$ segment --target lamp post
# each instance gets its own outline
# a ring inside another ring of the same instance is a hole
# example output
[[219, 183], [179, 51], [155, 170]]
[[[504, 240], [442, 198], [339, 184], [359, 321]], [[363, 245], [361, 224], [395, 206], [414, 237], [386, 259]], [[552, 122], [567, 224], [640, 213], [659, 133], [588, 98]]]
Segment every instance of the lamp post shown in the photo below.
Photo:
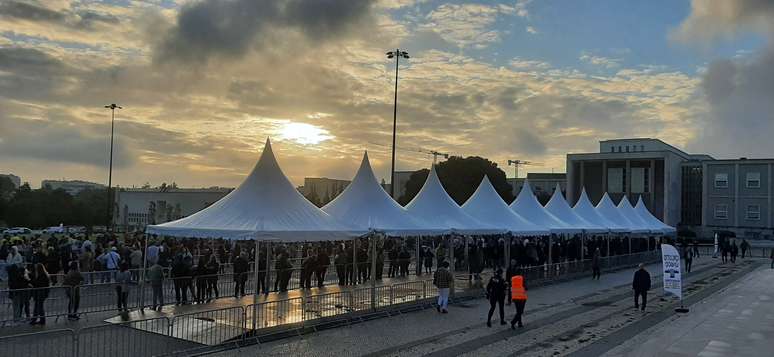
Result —
[[112, 234], [113, 231], [112, 226], [113, 219], [112, 210], [113, 202], [111, 202], [112, 176], [113, 157], [114, 135], [114, 128], [115, 110], [123, 108], [114, 103], [103, 107], [111, 110], [111, 124], [110, 145], [109, 168], [109, 175], [107, 191], [107, 219], [108, 219], [106, 227]]
[[395, 181], [394, 177], [395, 169], [396, 134], [397, 112], [397, 102], [398, 80], [399, 58], [403, 58], [408, 59], [409, 57], [408, 52], [397, 49], [395, 51], [391, 51], [386, 53], [388, 59], [396, 58], [395, 73], [396, 71], [395, 78], [394, 105], [392, 147], [391, 172], [391, 183], [390, 194], [394, 199], [395, 187]]

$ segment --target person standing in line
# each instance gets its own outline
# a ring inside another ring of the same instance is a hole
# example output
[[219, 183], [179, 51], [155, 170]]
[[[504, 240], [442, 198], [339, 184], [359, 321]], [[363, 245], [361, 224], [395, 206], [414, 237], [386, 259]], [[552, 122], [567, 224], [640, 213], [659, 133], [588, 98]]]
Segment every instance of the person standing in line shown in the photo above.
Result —
[[207, 277], [208, 273], [207, 269], [206, 258], [205, 256], [200, 256], [196, 266], [193, 270], [193, 273], [195, 285], [195, 293], [193, 296], [194, 303], [203, 304], [207, 298]]
[[[241, 253], [233, 260], [233, 278], [235, 283], [234, 298], [238, 297], [245, 296], [245, 284], [248, 276], [249, 264], [245, 256], [245, 253]], [[259, 258], [259, 268], [258, 285], [256, 288], [256, 293], [260, 293], [266, 289], [265, 281], [266, 273], [265, 271], [266, 267], [266, 258]]]
[[95, 261], [94, 254], [92, 251], [91, 245], [90, 245], [83, 248], [83, 252], [79, 258], [80, 270], [82, 274], [86, 274], [87, 278], [83, 280], [88, 280], [90, 284], [94, 284], [94, 265]]
[[736, 262], [736, 259], [738, 255], [739, 249], [735, 241], [733, 241], [730, 248], [731, 252], [731, 262], [734, 263]]
[[162, 266], [158, 262], [157, 258], [149, 269], [147, 274], [147, 278], [151, 286], [152, 292], [152, 309], [160, 311], [164, 304], [163, 284], [164, 274]]
[[688, 273], [692, 272], [691, 271], [692, 263], [694, 255], [693, 251], [690, 249], [686, 249], [684, 252], [685, 266], [685, 271]]
[[12, 307], [14, 324], [22, 323], [22, 313], [24, 309], [24, 301], [28, 299], [29, 291], [31, 287], [30, 281], [25, 273], [25, 269], [20, 267], [16, 264], [11, 264], [6, 267], [8, 274], [8, 286], [9, 292], [8, 294], [12, 301]]
[[693, 242], [693, 254], [696, 258], [700, 257], [698, 244], [698, 240], [696, 239], [694, 239]]
[[524, 279], [523, 275], [514, 275], [511, 279], [511, 299], [515, 306], [516, 314], [511, 322], [511, 329], [515, 329], [517, 323], [519, 328], [523, 327], [523, 323], [522, 319], [528, 297], [526, 292], [527, 288]]
[[34, 288], [32, 296], [34, 301], [33, 319], [30, 323], [32, 325], [40, 324], [41, 325], [45, 325], [45, 317], [44, 304], [49, 294], [51, 282], [49, 275], [43, 264], [39, 263], [35, 265], [33, 276], [31, 280], [32, 287]]
[[437, 311], [441, 313], [448, 313], [448, 300], [453, 276], [449, 270], [449, 263], [444, 261], [435, 272], [434, 276], [433, 283], [438, 289]]
[[128, 311], [128, 307], [127, 302], [128, 302], [129, 286], [132, 278], [129, 269], [129, 264], [125, 262], [120, 265], [120, 271], [116, 275], [117, 306], [119, 311]]
[[486, 287], [486, 295], [490, 303], [490, 307], [487, 319], [487, 326], [491, 328], [491, 319], [497, 305], [499, 305], [499, 309], [500, 325], [505, 325], [506, 323], [504, 317], [504, 302], [507, 289], [507, 285], [502, 276], [503, 270], [499, 268], [495, 272], [495, 274], [490, 280]]
[[347, 285], [346, 270], [347, 261], [346, 260], [346, 256], [342, 250], [341, 247], [337, 247], [335, 252], [334, 261], [336, 272], [338, 279], [338, 285], [342, 286]]
[[219, 294], [218, 283], [219, 277], [220, 265], [215, 254], [212, 254], [206, 267], [207, 279], [206, 277], [207, 287], [207, 298], [209, 302], [214, 295], [214, 299], [219, 299]]
[[330, 258], [327, 252], [325, 247], [320, 247], [318, 253], [315, 263], [316, 265], [315, 273], [317, 281], [317, 287], [321, 289], [324, 285], [326, 273], [328, 268], [330, 264]]
[[647, 293], [651, 286], [651, 278], [649, 272], [645, 269], [644, 264], [640, 263], [639, 268], [635, 273], [632, 285], [634, 292], [635, 309], [640, 308], [639, 301], [639, 297], [642, 296], [642, 302], [641, 311], [645, 311], [647, 302]]
[[423, 258], [424, 262], [425, 270], [427, 274], [431, 274], [432, 272], [434, 254], [431, 250], [429, 246], [428, 246], [426, 247], [425, 248]]
[[599, 280], [601, 276], [601, 271], [600, 267], [601, 259], [601, 252], [599, 248], [596, 248], [593, 254], [592, 261], [592, 267], [593, 273], [592, 277], [593, 281], [594, 279]]
[[79, 269], [77, 262], [74, 261], [70, 263], [70, 268], [63, 281], [63, 285], [66, 289], [65, 291], [68, 298], [68, 320], [79, 320], [78, 312], [80, 299], [80, 287], [83, 283], [84, 279]]

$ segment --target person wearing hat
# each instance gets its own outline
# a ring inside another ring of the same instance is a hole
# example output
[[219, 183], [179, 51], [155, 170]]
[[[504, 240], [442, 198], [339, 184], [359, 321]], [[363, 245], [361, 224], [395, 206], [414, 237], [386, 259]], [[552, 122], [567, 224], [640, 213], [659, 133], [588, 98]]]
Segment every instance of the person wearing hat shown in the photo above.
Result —
[[506, 323], [504, 317], [504, 302], [507, 289], [507, 285], [502, 275], [503, 272], [501, 268], [498, 268], [495, 273], [490, 279], [486, 287], [486, 295], [489, 300], [490, 304], [487, 321], [487, 326], [491, 328], [491, 319], [497, 304], [499, 306], [500, 325], [505, 325]]

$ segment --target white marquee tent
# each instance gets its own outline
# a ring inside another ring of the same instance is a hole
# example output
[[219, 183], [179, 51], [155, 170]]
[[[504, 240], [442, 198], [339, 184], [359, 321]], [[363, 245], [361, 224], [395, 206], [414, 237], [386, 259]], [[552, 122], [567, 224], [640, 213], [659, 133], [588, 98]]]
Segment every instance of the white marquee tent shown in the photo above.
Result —
[[619, 228], [632, 233], [646, 233], [650, 231], [639, 227], [634, 227], [630, 221], [624, 217], [610, 198], [606, 192], [596, 206], [597, 212], [603, 217], [613, 224], [615, 228]]
[[422, 223], [410, 216], [408, 212], [387, 194], [375, 177], [369, 162], [367, 153], [365, 152], [360, 167], [352, 181], [343, 192], [332, 201], [321, 209], [340, 221], [345, 221], [363, 230], [375, 230], [393, 236], [422, 235], [443, 232], [423, 227]]
[[585, 220], [593, 224], [606, 228], [612, 232], [625, 232], [628, 230], [611, 222], [606, 218], [599, 214], [594, 206], [589, 199], [585, 189], [583, 189], [579, 199], [573, 208], [573, 212]]
[[515, 235], [546, 235], [551, 232], [545, 227], [541, 227], [526, 220], [511, 210], [496, 191], [487, 176], [485, 175], [478, 187], [471, 197], [462, 205], [462, 210], [482, 222], [509, 231]]
[[465, 234], [488, 234], [505, 233], [504, 229], [491, 226], [477, 220], [466, 213], [462, 209], [447, 193], [443, 187], [437, 175], [435, 166], [433, 166], [423, 186], [414, 198], [406, 205], [406, 209], [412, 217], [419, 220], [432, 229], [441, 231], [442, 230], [453, 231]]
[[661, 227], [656, 227], [651, 223], [644, 220], [640, 215], [636, 213], [628, 198], [629, 197], [624, 196], [621, 200], [617, 206], [621, 214], [625, 217], [635, 226], [650, 232], [662, 232]]
[[526, 179], [522, 188], [516, 199], [510, 204], [510, 208], [520, 216], [529, 221], [542, 227], [546, 227], [553, 233], [581, 233], [582, 229], [570, 226], [548, 212], [539, 202], [533, 192], [528, 181]]
[[660, 229], [661, 233], [668, 234], [675, 234], [677, 229], [664, 223], [656, 217], [652, 215], [650, 211], [647, 208], [642, 200], [642, 197], [639, 197], [637, 203], [634, 208], [635, 213], [636, 213], [646, 222], [650, 223], [653, 228]]
[[546, 211], [547, 211], [565, 223], [573, 227], [578, 228], [588, 233], [599, 233], [608, 232], [608, 228], [602, 226], [588, 221], [577, 214], [568, 204], [561, 192], [561, 188], [558, 184], [551, 198], [545, 207]]
[[284, 241], [302, 241], [335, 240], [362, 235], [367, 232], [344, 223], [332, 217], [315, 206], [299, 193], [283, 173], [274, 156], [268, 139], [259, 160], [250, 174], [240, 186], [221, 199], [204, 209], [187, 217], [178, 220], [157, 225], [151, 225], [146, 228], [146, 233], [172, 236], [205, 238], [248, 239], [280, 239]]

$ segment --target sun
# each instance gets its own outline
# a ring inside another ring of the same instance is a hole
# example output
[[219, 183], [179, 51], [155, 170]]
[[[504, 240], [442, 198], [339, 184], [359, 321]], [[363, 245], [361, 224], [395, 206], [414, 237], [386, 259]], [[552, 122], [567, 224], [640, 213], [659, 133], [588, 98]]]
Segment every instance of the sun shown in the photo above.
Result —
[[280, 137], [285, 140], [291, 140], [303, 145], [316, 145], [322, 142], [333, 138], [334, 136], [330, 135], [329, 131], [310, 124], [289, 122], [284, 124], [280, 130]]

